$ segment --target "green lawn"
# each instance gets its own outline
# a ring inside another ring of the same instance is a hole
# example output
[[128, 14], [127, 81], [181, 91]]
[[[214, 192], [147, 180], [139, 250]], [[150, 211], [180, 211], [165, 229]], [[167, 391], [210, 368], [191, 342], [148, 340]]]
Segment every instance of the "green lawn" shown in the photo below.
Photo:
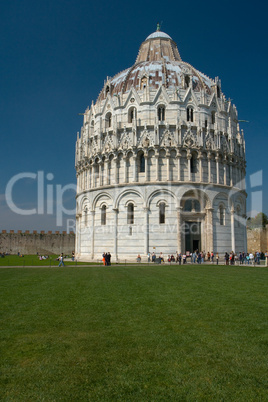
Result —
[[[32, 266], [51, 266], [51, 267], [60, 265], [59, 264], [59, 260], [58, 262], [57, 259], [59, 255], [50, 255], [48, 259], [43, 260], [39, 260], [39, 257], [36, 255], [25, 255], [21, 257], [17, 255], [9, 255], [2, 258], [0, 258], [0, 267], [3, 266], [19, 266], [23, 267]], [[93, 263], [73, 262], [68, 260], [64, 260], [64, 264], [69, 266], [78, 265], [90, 265], [94, 264], [95, 265], [102, 264], [101, 262]]]
[[44, 268], [0, 268], [0, 401], [226, 401], [267, 401], [268, 372], [267, 367], [268, 332], [267, 323], [267, 268], [212, 266], [196, 266], [70, 267], [56, 269]]

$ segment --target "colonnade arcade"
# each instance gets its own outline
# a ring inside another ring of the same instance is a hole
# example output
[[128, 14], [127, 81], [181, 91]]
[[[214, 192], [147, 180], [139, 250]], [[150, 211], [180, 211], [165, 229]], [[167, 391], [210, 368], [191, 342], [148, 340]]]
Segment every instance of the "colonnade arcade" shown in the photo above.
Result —
[[212, 151], [200, 149], [170, 148], [151, 147], [146, 149], [141, 149], [137, 148], [132, 150], [112, 152], [105, 155], [98, 155], [93, 158], [85, 159], [77, 172], [78, 192], [85, 190], [98, 188], [104, 186], [139, 182], [178, 181], [187, 181], [203, 183], [211, 183], [231, 186], [235, 185], [241, 189], [244, 188], [245, 165], [238, 156], [228, 155], [219, 151]]
[[[241, 214], [241, 220], [245, 221], [244, 209], [243, 194], [238, 192], [232, 200], [228, 200], [228, 192], [215, 193], [215, 191], [206, 191], [196, 188], [187, 189], [180, 186], [156, 189], [146, 196], [145, 185], [138, 189], [130, 188], [118, 193], [101, 192], [91, 200], [85, 195], [77, 206], [77, 229], [76, 246], [81, 250], [81, 237], [86, 245], [89, 258], [93, 260], [99, 258], [102, 251], [102, 238], [108, 236], [111, 241], [109, 245], [113, 257], [117, 260], [119, 255], [131, 255], [130, 242], [135, 243], [135, 252], [145, 256], [149, 251], [158, 253], [163, 250], [154, 248], [154, 238], [155, 234], [162, 239], [162, 248], [165, 253], [165, 241], [170, 245], [166, 249], [170, 253], [192, 251], [196, 249], [208, 251], [215, 251], [221, 246], [215, 232], [216, 226], [222, 227], [222, 232], [229, 236], [229, 248], [235, 249], [235, 234], [238, 229], [235, 223], [235, 214]], [[245, 229], [241, 224], [241, 234]]]

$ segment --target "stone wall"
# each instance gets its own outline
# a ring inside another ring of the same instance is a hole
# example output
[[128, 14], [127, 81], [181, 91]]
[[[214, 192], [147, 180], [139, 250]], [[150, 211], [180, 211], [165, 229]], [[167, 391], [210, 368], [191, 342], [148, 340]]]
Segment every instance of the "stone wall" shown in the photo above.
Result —
[[12, 230], [7, 233], [4, 229], [0, 235], [0, 252], [3, 252], [12, 254], [16, 254], [19, 252], [22, 254], [36, 254], [36, 253], [49, 255], [50, 254], [58, 254], [62, 253], [71, 255], [75, 248], [75, 234], [72, 232], [68, 234], [65, 232], [54, 232], [56, 233], [41, 231], [39, 234], [36, 230], [31, 234], [29, 230], [24, 232], [20, 231], [16, 233]]
[[266, 225], [266, 228], [259, 228], [251, 229], [247, 228], [247, 238], [248, 252], [252, 252], [259, 251], [266, 252], [268, 249], [268, 225]]

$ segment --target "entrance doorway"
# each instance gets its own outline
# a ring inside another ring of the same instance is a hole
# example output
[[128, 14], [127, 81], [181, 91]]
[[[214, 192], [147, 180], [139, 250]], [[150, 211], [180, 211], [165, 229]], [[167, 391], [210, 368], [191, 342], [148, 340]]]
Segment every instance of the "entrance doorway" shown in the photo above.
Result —
[[199, 250], [200, 252], [201, 246], [201, 222], [185, 222], [185, 242], [186, 252], [188, 251], [192, 253], [197, 250]]

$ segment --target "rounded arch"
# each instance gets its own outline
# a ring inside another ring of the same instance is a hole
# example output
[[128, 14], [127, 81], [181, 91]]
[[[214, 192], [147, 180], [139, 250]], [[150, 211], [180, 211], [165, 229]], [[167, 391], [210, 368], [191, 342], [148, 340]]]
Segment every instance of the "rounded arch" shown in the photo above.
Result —
[[[96, 205], [97, 203], [101, 198], [105, 196], [109, 198], [109, 200], [110, 198], [113, 204], [113, 199], [111, 195], [109, 193], [105, 192], [102, 192], [98, 194], [94, 199], [92, 203], [92, 210], [95, 211]], [[106, 202], [108, 201], [104, 200], [102, 201], [106, 201]]]
[[78, 212], [83, 211], [86, 206], [89, 211], [90, 209], [90, 202], [87, 196], [84, 196], [77, 202], [79, 211], [76, 212]]
[[132, 123], [133, 121], [133, 120], [137, 119], [137, 110], [136, 106], [132, 105], [128, 108], [128, 123]]
[[[148, 196], [148, 197], [146, 201], [146, 205], [144, 205], [148, 208], [150, 208], [150, 206], [154, 197], [158, 196], [156, 195], [161, 195], [166, 194], [170, 196], [174, 199], [177, 208], [178, 206], [178, 202], [177, 198], [173, 192], [173, 191], [166, 189], [158, 189], [154, 191]], [[168, 205], [168, 204], [167, 200], [163, 200], [163, 198], [161, 198], [160, 203], [161, 201], [167, 203], [167, 207]]]
[[132, 199], [128, 199], [130, 200], [127, 200], [124, 206], [127, 207], [128, 207], [129, 204], [133, 204], [134, 207], [138, 207], [137, 206], [136, 202]]
[[217, 203], [218, 205], [222, 204], [226, 209], [230, 209], [231, 205], [232, 205], [231, 200], [228, 193], [223, 192], [219, 192], [213, 197], [212, 204], [213, 208], [217, 207]]
[[165, 121], [166, 115], [166, 105], [163, 103], [159, 103], [157, 106], [157, 117], [158, 121]]
[[105, 116], [105, 127], [107, 128], [111, 128], [112, 124], [112, 114], [111, 112], [107, 112]]
[[107, 210], [109, 207], [109, 202], [108, 204], [107, 200], [104, 200], [100, 202], [99, 209], [101, 209], [105, 206]]
[[144, 205], [144, 198], [140, 192], [134, 189], [128, 189], [119, 194], [117, 198], [115, 199], [114, 204], [114, 209], [118, 209], [121, 199], [125, 196], [129, 194], [131, 197], [131, 194], [134, 194], [141, 198], [141, 199]]
[[160, 204], [163, 203], [164, 203], [166, 207], [168, 207], [168, 203], [166, 199], [161, 199], [157, 201], [156, 205], [158, 208]]
[[184, 208], [186, 200], [192, 199], [195, 200], [199, 201], [201, 211], [205, 209], [206, 208], [212, 208], [212, 203], [209, 197], [203, 190], [194, 188], [190, 188], [192, 189], [188, 189], [181, 195], [180, 200], [180, 205], [178, 205], [182, 208]]

